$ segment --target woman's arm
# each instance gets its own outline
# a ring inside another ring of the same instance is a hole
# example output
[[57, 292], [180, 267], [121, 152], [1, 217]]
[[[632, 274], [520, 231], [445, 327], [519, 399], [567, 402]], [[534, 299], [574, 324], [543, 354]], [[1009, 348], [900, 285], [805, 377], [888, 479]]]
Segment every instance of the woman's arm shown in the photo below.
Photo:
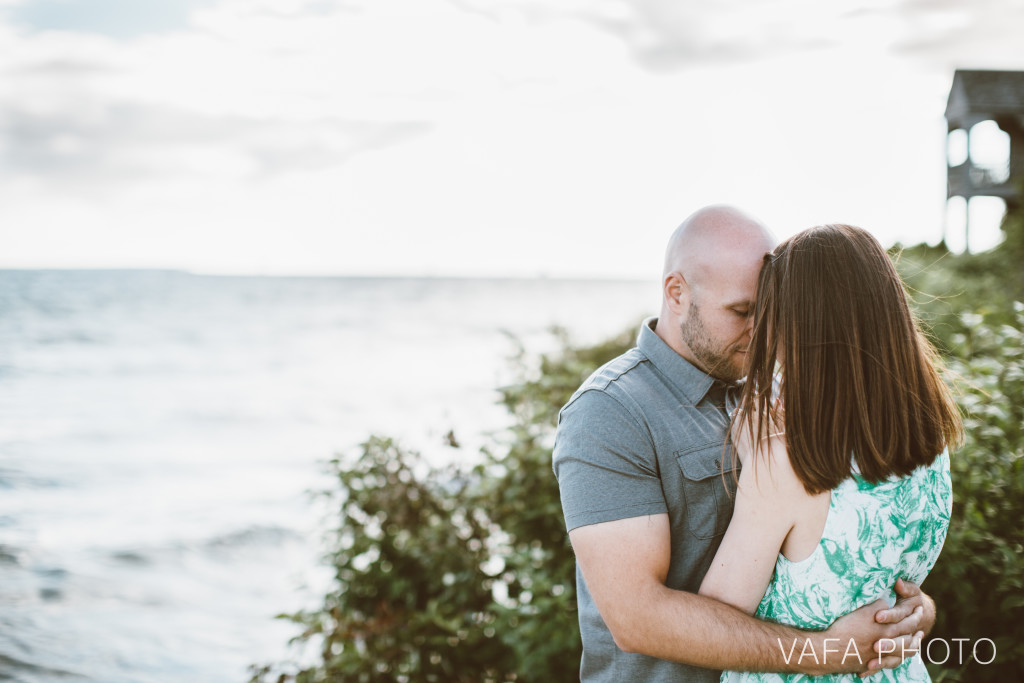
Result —
[[805, 503], [808, 495], [793, 471], [781, 435], [761, 441], [763, 447], [751, 454], [749, 438], [736, 445], [744, 465], [739, 479], [733, 517], [715, 557], [701, 585], [699, 593], [732, 605], [752, 615], [761, 601], [772, 576], [780, 549], [795, 523], [801, 504]]

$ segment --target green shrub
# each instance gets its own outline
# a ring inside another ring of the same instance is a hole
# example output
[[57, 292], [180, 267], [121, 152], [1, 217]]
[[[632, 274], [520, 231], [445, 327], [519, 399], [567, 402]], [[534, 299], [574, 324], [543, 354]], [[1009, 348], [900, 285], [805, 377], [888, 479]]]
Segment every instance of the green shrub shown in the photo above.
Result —
[[[944, 667], [930, 666], [935, 681], [966, 681], [984, 683], [1022, 679], [1024, 669], [1024, 473], [1024, 305], [1016, 303], [1011, 314], [1001, 312], [988, 317], [1011, 322], [995, 324], [971, 313], [961, 317], [966, 332], [953, 334], [950, 370], [962, 377], [960, 402], [965, 414], [966, 444], [950, 457], [954, 490], [954, 507], [948, 536], [942, 553], [924, 588], [937, 602], [938, 620], [931, 637], [943, 639], [955, 647], [954, 638], [966, 638], [965, 659], [977, 640], [988, 637], [995, 643], [997, 658], [989, 665], [971, 661], [955, 667], [956, 651]], [[945, 655], [944, 644], [935, 643], [931, 659], [941, 661]], [[992, 657], [991, 645], [983, 644], [977, 653], [983, 662]]]
[[977, 319], [963, 314], [983, 315], [987, 324], [1013, 324], [1013, 302], [1024, 300], [1024, 209], [1006, 214], [1002, 224], [1004, 239], [998, 248], [978, 254], [953, 254], [942, 244], [931, 246], [921, 244], [909, 247], [895, 246], [890, 250], [920, 318], [940, 350], [947, 354], [953, 351], [953, 336], [970, 333], [970, 321]]
[[339, 489], [329, 494], [338, 511], [339, 525], [332, 535], [329, 559], [336, 572], [334, 585], [319, 610], [283, 616], [305, 627], [296, 640], [318, 639], [323, 661], [312, 667], [271, 678], [273, 666], [254, 671], [253, 680], [340, 681], [369, 682], [404, 681], [472, 682], [505, 680], [514, 660], [508, 647], [496, 635], [494, 610], [490, 607], [493, 579], [483, 568], [489, 555], [487, 522], [467, 507], [468, 482], [455, 474], [427, 468], [416, 453], [400, 449], [389, 439], [373, 437], [362, 445], [359, 457], [353, 461], [335, 459], [329, 464]]

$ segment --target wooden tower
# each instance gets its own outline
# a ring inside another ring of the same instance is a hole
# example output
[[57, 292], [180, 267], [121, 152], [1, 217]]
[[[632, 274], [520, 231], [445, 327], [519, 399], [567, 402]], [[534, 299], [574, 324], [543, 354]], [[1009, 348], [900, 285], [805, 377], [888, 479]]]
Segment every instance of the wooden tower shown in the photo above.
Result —
[[[1024, 180], [1024, 71], [960, 70], [955, 71], [945, 113], [948, 125], [947, 136], [958, 129], [966, 132], [968, 154], [964, 162], [952, 167], [947, 158], [947, 200], [955, 196], [963, 197], [969, 204], [971, 198], [977, 196], [993, 196], [1002, 198], [1010, 209], [1021, 202], [1020, 187]], [[996, 174], [990, 169], [976, 165], [970, 156], [970, 135], [972, 127], [983, 121], [994, 121], [1010, 138], [1009, 171]], [[965, 222], [965, 245], [969, 225]]]

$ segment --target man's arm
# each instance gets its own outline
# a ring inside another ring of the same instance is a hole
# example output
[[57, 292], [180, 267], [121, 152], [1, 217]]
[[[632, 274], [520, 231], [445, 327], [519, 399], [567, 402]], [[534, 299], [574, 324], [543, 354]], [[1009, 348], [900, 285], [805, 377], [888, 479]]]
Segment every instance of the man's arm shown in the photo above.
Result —
[[[836, 671], [865, 672], [872, 655], [872, 645], [881, 638], [896, 638], [901, 624], [876, 624], [874, 614], [886, 604], [883, 599], [841, 618], [838, 632], [805, 632], [791, 627], [759, 621], [735, 608], [706, 597], [667, 588], [664, 583], [668, 571], [670, 535], [668, 515], [658, 514], [578, 527], [569, 533], [587, 587], [620, 649], [707, 668], [758, 671], [799, 672], [815, 675]], [[824, 640], [842, 637], [841, 650], [822, 663], [822, 655], [827, 645], [834, 653], [837, 643]], [[806, 645], [818, 654], [817, 659], [799, 656]], [[849, 642], [853, 642], [858, 654], [849, 653], [843, 661]]]

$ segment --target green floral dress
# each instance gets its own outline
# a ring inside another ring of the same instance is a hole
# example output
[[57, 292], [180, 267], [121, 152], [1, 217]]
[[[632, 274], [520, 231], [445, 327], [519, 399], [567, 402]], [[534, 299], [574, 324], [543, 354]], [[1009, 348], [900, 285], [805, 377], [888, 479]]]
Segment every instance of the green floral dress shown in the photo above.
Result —
[[[950, 521], [952, 494], [948, 453], [940, 454], [930, 466], [918, 468], [909, 476], [871, 484], [855, 473], [832, 491], [829, 510], [821, 540], [809, 558], [794, 563], [779, 554], [774, 575], [755, 614], [758, 618], [812, 630], [826, 629], [837, 617], [885, 596], [892, 605], [896, 598], [893, 587], [898, 577], [920, 584], [934, 565], [942, 547]], [[768, 683], [811, 681], [850, 682], [863, 680], [852, 674], [820, 676], [726, 671], [722, 675], [721, 682]], [[884, 670], [868, 680], [906, 683], [931, 681], [919, 654], [894, 669]], [[803, 645], [802, 641], [791, 651], [792, 643], [783, 643], [786, 654], [799, 661]], [[841, 660], [846, 644], [841, 642], [838, 654], [831, 653], [827, 656]], [[809, 662], [813, 655], [808, 648], [802, 661]], [[812, 653], [821, 659], [823, 652]]]

